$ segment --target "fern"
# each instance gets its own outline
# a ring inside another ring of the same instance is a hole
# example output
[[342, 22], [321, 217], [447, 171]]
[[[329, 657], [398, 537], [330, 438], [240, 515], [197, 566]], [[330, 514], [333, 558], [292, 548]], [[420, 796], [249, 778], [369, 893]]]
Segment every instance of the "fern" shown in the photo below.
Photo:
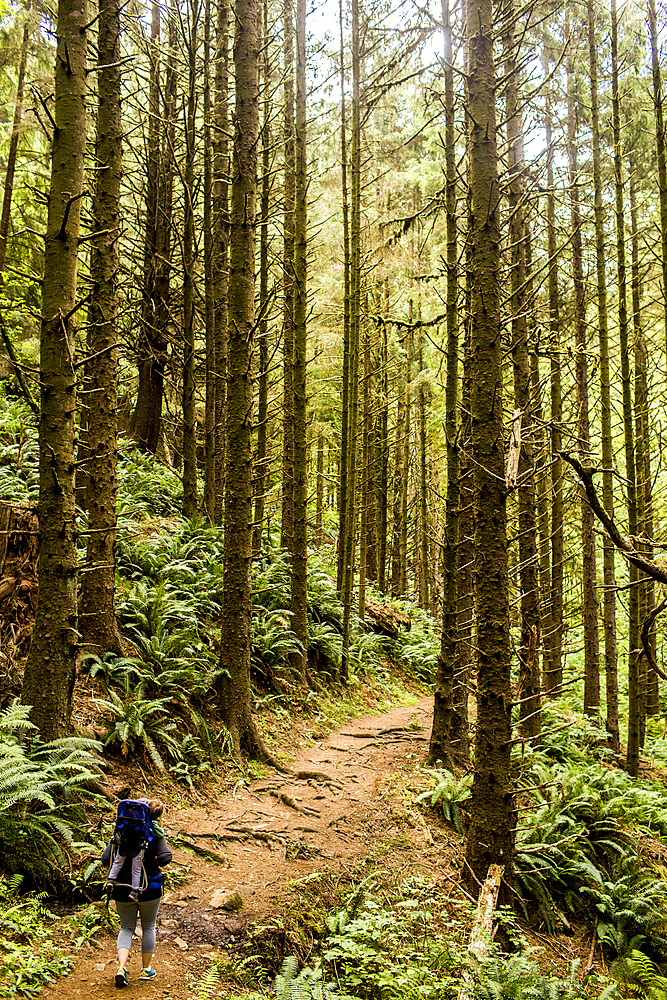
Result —
[[214, 996], [218, 996], [221, 977], [220, 971], [217, 964], [213, 963], [206, 970], [193, 990], [195, 1000], [211, 1000]]
[[48, 876], [50, 866], [62, 867], [66, 862], [66, 847], [76, 850], [74, 834], [79, 820], [77, 801], [80, 796], [93, 797], [85, 788], [88, 783], [97, 779], [99, 772], [97, 758], [93, 755], [100, 747], [95, 741], [80, 739], [66, 739], [45, 743], [33, 735], [34, 728], [27, 718], [30, 708], [14, 702], [0, 716], [0, 865], [8, 872], [32, 870], [42, 877]]
[[335, 990], [323, 981], [322, 965], [318, 962], [313, 968], [304, 967], [297, 976], [298, 962], [294, 956], [289, 956], [284, 959], [280, 972], [276, 977], [274, 985], [276, 1000], [335, 1000], [337, 994]]

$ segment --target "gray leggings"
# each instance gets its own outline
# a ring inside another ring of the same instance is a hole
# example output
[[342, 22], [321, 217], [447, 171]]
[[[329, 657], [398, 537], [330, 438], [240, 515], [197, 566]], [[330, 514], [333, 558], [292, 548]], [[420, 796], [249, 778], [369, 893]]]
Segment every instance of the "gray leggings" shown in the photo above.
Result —
[[143, 954], [151, 954], [155, 951], [156, 933], [156, 922], [161, 899], [159, 898], [138, 903], [130, 901], [126, 902], [116, 901], [116, 907], [120, 920], [121, 925], [117, 939], [117, 949], [124, 948], [129, 950], [136, 925], [137, 915], [141, 914], [142, 938], [141, 948]]

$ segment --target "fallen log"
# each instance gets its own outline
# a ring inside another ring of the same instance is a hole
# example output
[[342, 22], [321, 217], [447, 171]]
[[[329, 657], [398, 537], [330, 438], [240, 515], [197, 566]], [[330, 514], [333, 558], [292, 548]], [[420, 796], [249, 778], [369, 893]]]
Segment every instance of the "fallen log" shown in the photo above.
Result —
[[473, 925], [468, 951], [479, 960], [483, 959], [487, 953], [489, 944], [492, 938], [493, 915], [497, 901], [504, 868], [498, 865], [491, 865], [486, 878], [481, 888], [478, 900], [475, 921]]
[[410, 632], [411, 626], [411, 619], [401, 614], [389, 605], [382, 605], [366, 600], [365, 605], [365, 617], [371, 619], [369, 623], [373, 631], [393, 639], [398, 639], [400, 627]]
[[472, 960], [469, 971], [464, 971], [462, 976], [463, 984], [458, 996], [458, 1000], [470, 1000], [474, 992], [474, 985], [473, 968], [485, 958], [493, 935], [493, 915], [497, 901], [504, 868], [498, 865], [490, 865], [486, 879], [480, 889], [475, 917], [471, 933], [468, 953]]

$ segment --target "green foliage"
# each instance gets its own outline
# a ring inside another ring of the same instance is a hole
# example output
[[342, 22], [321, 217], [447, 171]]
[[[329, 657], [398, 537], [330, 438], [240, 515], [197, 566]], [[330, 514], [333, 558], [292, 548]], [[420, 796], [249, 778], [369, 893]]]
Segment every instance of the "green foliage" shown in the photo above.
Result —
[[137, 450], [124, 447], [123, 452], [123, 461], [118, 463], [119, 525], [129, 520], [142, 521], [157, 517], [179, 517], [182, 502], [182, 485], [177, 474], [157, 462], [153, 455], [145, 455]]
[[44, 893], [29, 893], [20, 897], [21, 876], [8, 879], [0, 879], [0, 1000], [8, 1000], [17, 996], [36, 996], [44, 985], [67, 973], [71, 962], [52, 941], [52, 915], [46, 912], [43, 905]]
[[441, 901], [431, 888], [409, 879], [390, 897], [367, 893], [363, 885], [355, 889], [341, 909], [326, 918], [328, 934], [322, 956], [338, 981], [343, 994], [365, 1000], [387, 1000], [391, 998], [420, 997], [424, 1000], [437, 1000], [451, 995], [451, 976], [459, 967], [456, 935], [452, 933], [459, 925], [446, 919], [441, 912]]
[[[579, 962], [575, 961], [571, 964], [569, 976], [563, 979], [543, 974], [531, 957], [532, 951], [528, 949], [518, 954], [504, 955], [493, 953], [473, 971], [474, 983], [473, 996], [479, 1000], [583, 1000], [591, 995], [580, 981]], [[608, 1000], [616, 989], [615, 984], [604, 989], [597, 1000]]]
[[416, 799], [417, 804], [427, 802], [431, 808], [440, 807], [446, 820], [454, 825], [459, 834], [463, 836], [463, 805], [469, 800], [473, 777], [471, 774], [465, 774], [458, 778], [445, 768], [440, 769], [425, 769], [425, 773], [431, 777], [433, 784], [432, 788], [420, 793]]
[[38, 474], [38, 443], [34, 416], [25, 402], [21, 399], [7, 395], [4, 383], [0, 383], [0, 412], [2, 412], [2, 423], [0, 429], [0, 498], [5, 502], [11, 504], [23, 504], [37, 501], [39, 489]]
[[110, 700], [99, 700], [100, 706], [110, 712], [114, 720], [103, 743], [107, 747], [117, 747], [124, 757], [135, 756], [139, 753], [146, 754], [160, 771], [165, 771], [165, 765], [157, 746], [158, 742], [175, 760], [179, 759], [179, 741], [176, 735], [177, 727], [171, 716], [168, 698], [148, 700], [131, 690], [127, 684], [124, 699], [114, 691], [110, 691]]
[[35, 728], [28, 718], [30, 708], [15, 701], [0, 715], [0, 867], [9, 872], [28, 871], [44, 880], [50, 880], [52, 867], [62, 870], [68, 861], [68, 850], [77, 851], [81, 845], [74, 840], [83, 815], [79, 804], [82, 798], [95, 798], [86, 788], [87, 783], [98, 778], [98, 763], [94, 752], [100, 748], [95, 741], [71, 738], [45, 743], [35, 734]]
[[626, 856], [617, 864], [610, 877], [603, 877], [596, 885], [583, 887], [582, 892], [591, 898], [598, 915], [597, 934], [600, 941], [607, 945], [613, 954], [621, 958], [646, 945], [662, 954], [667, 956], [667, 884], [642, 870], [636, 857]]
[[435, 621], [419, 608], [405, 601], [395, 601], [391, 603], [400, 614], [410, 618], [411, 622], [410, 632], [401, 628], [397, 639], [388, 644], [392, 659], [401, 665], [424, 683], [433, 684], [435, 680], [440, 644], [440, 637]]
[[336, 991], [324, 981], [321, 962], [317, 962], [314, 967], [305, 967], [297, 974], [298, 964], [295, 956], [288, 956], [284, 961], [280, 972], [276, 977], [274, 985], [276, 1000], [335, 1000], [338, 995]]
[[192, 991], [194, 996], [195, 1000], [211, 1000], [211, 998], [219, 996], [219, 992], [221, 977], [220, 970], [218, 964], [214, 962], [206, 970]]
[[636, 988], [631, 991], [640, 995], [649, 1000], [667, 1000], [667, 979], [662, 974], [654, 962], [638, 949], [633, 949], [612, 965], [612, 973], [619, 982]]
[[528, 749], [514, 761], [519, 771], [520, 818], [516, 834], [515, 884], [525, 915], [534, 917], [552, 933], [569, 924], [574, 915], [589, 916], [592, 908], [599, 918], [598, 935], [613, 955], [621, 955], [636, 947], [645, 945], [651, 950], [664, 953], [663, 933], [667, 916], [667, 893], [661, 879], [640, 858], [640, 847], [634, 835], [638, 831], [664, 828], [667, 799], [663, 788], [654, 783], [633, 780], [624, 772], [594, 758], [605, 755], [599, 744], [599, 731], [587, 720], [568, 711], [565, 725], [558, 707], [550, 706], [545, 713], [545, 732], [539, 751]]

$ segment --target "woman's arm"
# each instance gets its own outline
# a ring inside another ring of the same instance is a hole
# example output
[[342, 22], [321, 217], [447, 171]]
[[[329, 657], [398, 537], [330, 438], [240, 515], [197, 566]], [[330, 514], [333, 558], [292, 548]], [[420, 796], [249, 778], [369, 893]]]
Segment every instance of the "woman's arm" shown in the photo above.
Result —
[[165, 837], [163, 836], [156, 838], [154, 843], [155, 849], [155, 854], [157, 866], [161, 868], [165, 866], [171, 862], [173, 857], [171, 849], [169, 847]]

